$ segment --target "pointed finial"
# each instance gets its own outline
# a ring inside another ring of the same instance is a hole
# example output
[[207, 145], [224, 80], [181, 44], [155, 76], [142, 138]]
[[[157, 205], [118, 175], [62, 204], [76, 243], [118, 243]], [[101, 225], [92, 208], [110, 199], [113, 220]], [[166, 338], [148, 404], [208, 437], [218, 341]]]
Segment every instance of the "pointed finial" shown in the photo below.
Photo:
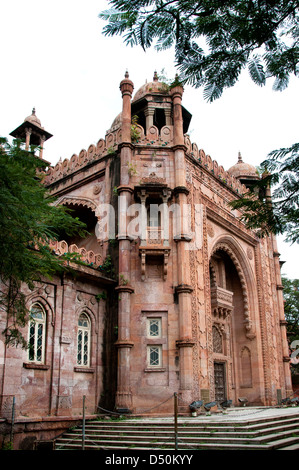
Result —
[[158, 81], [158, 76], [157, 71], [154, 71], [154, 74], [153, 81]]
[[32, 115], [35, 115], [36, 111], [35, 107], [33, 107], [32, 111]]
[[243, 163], [242, 156], [241, 157], [241, 152], [238, 152], [238, 163]]
[[129, 74], [127, 69], [125, 73], [125, 78], [129, 78]]

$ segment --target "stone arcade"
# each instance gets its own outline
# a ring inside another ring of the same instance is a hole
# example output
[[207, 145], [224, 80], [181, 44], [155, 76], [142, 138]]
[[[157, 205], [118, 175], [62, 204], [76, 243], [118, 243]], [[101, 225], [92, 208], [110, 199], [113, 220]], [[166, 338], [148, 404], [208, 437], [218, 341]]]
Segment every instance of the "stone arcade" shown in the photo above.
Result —
[[[75, 216], [86, 222], [90, 235], [85, 239], [63, 237], [52, 245], [58, 255], [67, 251], [79, 251], [86, 265], [78, 267], [74, 278], [69, 275], [38, 283], [33, 291], [26, 291], [28, 305], [36, 319], [23, 332], [35, 346], [34, 352], [5, 347], [2, 338], [0, 372], [2, 429], [9, 429], [13, 396], [15, 401], [15, 423], [19, 426], [19, 448], [29, 448], [33, 440], [57, 435], [81, 415], [84, 395], [87, 415], [106, 409], [123, 413], [165, 415], [173, 413], [173, 393], [178, 393], [179, 413], [190, 413], [189, 404], [195, 400], [214, 401], [232, 400], [233, 406], [239, 406], [239, 397], [245, 397], [251, 405], [273, 405], [292, 392], [279, 260], [275, 237], [260, 239], [239, 221], [237, 212], [231, 210], [228, 203], [236, 198], [258, 177], [254, 167], [243, 162], [240, 154], [236, 165], [226, 171], [189, 140], [187, 132], [192, 115], [182, 106], [183, 87], [179, 86], [169, 89], [154, 76], [153, 81], [145, 84], [133, 95], [134, 86], [127, 73], [120, 84], [122, 111], [115, 119], [105, 137], [97, 143], [48, 169], [44, 181], [50, 193], [57, 198], [57, 203], [73, 208]], [[33, 112], [11, 135], [25, 138], [28, 146], [33, 135], [39, 144], [50, 138]], [[7, 321], [2, 312], [0, 325], [3, 331]], [[132, 116], [138, 116], [137, 124], [132, 125]], [[138, 210], [144, 217], [135, 219]]]

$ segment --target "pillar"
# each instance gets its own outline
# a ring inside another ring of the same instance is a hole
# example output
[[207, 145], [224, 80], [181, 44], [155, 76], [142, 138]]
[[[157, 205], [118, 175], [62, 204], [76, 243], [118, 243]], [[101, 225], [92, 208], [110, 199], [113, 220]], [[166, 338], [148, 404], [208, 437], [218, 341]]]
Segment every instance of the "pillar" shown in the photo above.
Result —
[[155, 109], [150, 107], [147, 107], [144, 112], [146, 117], [146, 134], [152, 125], [153, 126], [154, 113]]
[[30, 139], [32, 131], [32, 129], [30, 128], [26, 128], [25, 130], [26, 136], [26, 140], [25, 147], [26, 151], [28, 151], [30, 146]]
[[122, 141], [120, 145], [120, 186], [118, 187], [119, 201], [119, 231], [118, 235], [119, 247], [119, 284], [117, 289], [119, 297], [118, 310], [118, 339], [116, 343], [118, 350], [117, 388], [116, 397], [116, 409], [123, 413], [130, 412], [132, 405], [132, 394], [130, 384], [130, 352], [133, 345], [130, 336], [131, 295], [134, 291], [130, 284], [131, 267], [130, 258], [131, 254], [130, 239], [127, 233], [127, 209], [130, 205], [133, 189], [130, 185], [129, 165], [131, 161], [132, 148], [131, 139], [131, 99], [134, 86], [126, 72], [125, 79], [120, 82], [120, 88], [122, 95], [123, 104], [122, 109]]
[[177, 342], [177, 346], [180, 352], [180, 386], [179, 395], [182, 401], [183, 405], [187, 406], [193, 399], [192, 395], [193, 381], [193, 368], [192, 355], [194, 343], [192, 339], [191, 295], [193, 290], [190, 284], [190, 270], [188, 245], [191, 240], [186, 232], [184, 213], [184, 205], [187, 209], [187, 196], [189, 192], [186, 186], [185, 151], [183, 128], [182, 108], [181, 104], [183, 91], [183, 87], [177, 85], [171, 91], [173, 106], [174, 157], [175, 177], [175, 184], [174, 193], [176, 197], [176, 203], [180, 206], [181, 220], [181, 225], [180, 236], [176, 238], [177, 244], [178, 282], [176, 290], [178, 296], [179, 312], [179, 338]]

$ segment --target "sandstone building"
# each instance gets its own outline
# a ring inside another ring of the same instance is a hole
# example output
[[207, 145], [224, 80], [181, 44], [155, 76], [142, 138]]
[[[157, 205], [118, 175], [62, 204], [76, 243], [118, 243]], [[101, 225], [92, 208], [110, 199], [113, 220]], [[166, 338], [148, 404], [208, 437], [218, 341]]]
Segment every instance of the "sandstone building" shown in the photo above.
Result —
[[[182, 105], [183, 88], [179, 85], [169, 90], [156, 76], [133, 94], [134, 85], [127, 74], [120, 84], [122, 111], [115, 119], [105, 137], [97, 143], [48, 169], [44, 181], [50, 193], [57, 197], [57, 202], [73, 209], [75, 216], [86, 222], [90, 235], [85, 239], [71, 239], [64, 235], [52, 245], [58, 255], [67, 251], [79, 251], [86, 264], [77, 268], [75, 277], [68, 275], [36, 284], [36, 290], [26, 292], [28, 305], [35, 318], [24, 333], [35, 347], [33, 352], [5, 347], [2, 339], [0, 373], [2, 423], [10, 415], [13, 396], [16, 404], [16, 420], [33, 433], [41, 428], [57, 432], [57, 421], [65, 424], [82, 413], [82, 396], [86, 397], [87, 415], [103, 409], [136, 414], [171, 414], [173, 410], [173, 393], [178, 392], [180, 412], [189, 412], [189, 405], [193, 400], [216, 401], [232, 400], [233, 405], [238, 406], [240, 397], [246, 397], [250, 405], [274, 405], [292, 392], [279, 260], [275, 237], [259, 239], [253, 231], [248, 230], [227, 203], [235, 199], [258, 177], [255, 168], [243, 162], [240, 154], [235, 165], [227, 171], [189, 139], [187, 130], [192, 116]], [[11, 135], [24, 137], [29, 145], [31, 136], [41, 145], [49, 137], [34, 112]], [[0, 324], [3, 331], [7, 320], [2, 316]]]

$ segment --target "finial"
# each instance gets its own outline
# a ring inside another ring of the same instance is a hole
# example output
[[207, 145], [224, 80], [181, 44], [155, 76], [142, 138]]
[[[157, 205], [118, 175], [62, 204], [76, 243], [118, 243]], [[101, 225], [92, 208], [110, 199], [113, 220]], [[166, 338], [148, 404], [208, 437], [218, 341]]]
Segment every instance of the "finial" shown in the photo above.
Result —
[[158, 81], [158, 78], [157, 71], [154, 71], [154, 74], [153, 81]]
[[127, 69], [125, 73], [125, 78], [129, 78], [129, 74]]
[[32, 115], [35, 115], [36, 109], [35, 111], [35, 107], [33, 107], [32, 111]]
[[243, 163], [242, 156], [241, 157], [241, 152], [238, 152], [238, 163]]

